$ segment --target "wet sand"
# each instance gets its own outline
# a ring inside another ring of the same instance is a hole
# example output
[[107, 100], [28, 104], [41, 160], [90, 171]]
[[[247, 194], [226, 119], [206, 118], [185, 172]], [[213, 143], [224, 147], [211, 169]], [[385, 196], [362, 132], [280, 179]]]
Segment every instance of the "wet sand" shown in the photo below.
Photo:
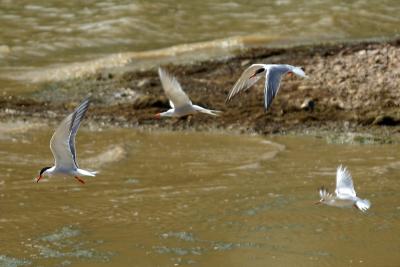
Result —
[[[239, 53], [234, 57], [182, 65], [169, 65], [163, 66], [176, 76], [194, 103], [210, 108], [224, 111], [221, 117], [216, 118], [200, 115], [187, 119], [155, 119], [154, 114], [168, 109], [169, 105], [162, 90], [156, 68], [139, 71], [132, 71], [127, 68], [103, 70], [95, 75], [71, 80], [41, 84], [36, 92], [22, 95], [1, 95], [0, 100], [0, 120], [21, 119], [30, 121], [47, 119], [62, 118], [85, 96], [91, 95], [93, 105], [87, 114], [88, 119], [106, 125], [116, 125], [124, 127], [165, 128], [174, 130], [187, 129], [201, 130], [220, 129], [232, 129], [243, 132], [256, 132], [262, 134], [317, 131], [352, 131], [372, 133], [389, 136], [399, 132], [400, 116], [398, 109], [400, 102], [400, 39], [387, 41], [375, 41], [319, 44], [315, 45], [301, 45], [283, 48], [253, 48]], [[225, 100], [230, 89], [245, 68], [254, 63], [284, 63], [303, 66], [310, 79], [306, 80], [296, 77], [284, 77], [280, 90], [269, 111], [265, 113], [263, 101], [263, 81], [226, 105]]]

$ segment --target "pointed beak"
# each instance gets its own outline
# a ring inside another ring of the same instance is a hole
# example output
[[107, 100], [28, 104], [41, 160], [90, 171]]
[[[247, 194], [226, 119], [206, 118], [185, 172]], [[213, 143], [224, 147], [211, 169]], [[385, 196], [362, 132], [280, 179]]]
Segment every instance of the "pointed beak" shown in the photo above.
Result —
[[158, 119], [162, 118], [161, 117], [160, 113], [158, 113], [154, 115], [154, 118]]
[[318, 201], [313, 204], [318, 205], [322, 203], [321, 201]]
[[39, 178], [38, 176], [36, 181], [37, 183], [41, 180], [39, 179], [42, 179], [42, 176], [40, 174]]

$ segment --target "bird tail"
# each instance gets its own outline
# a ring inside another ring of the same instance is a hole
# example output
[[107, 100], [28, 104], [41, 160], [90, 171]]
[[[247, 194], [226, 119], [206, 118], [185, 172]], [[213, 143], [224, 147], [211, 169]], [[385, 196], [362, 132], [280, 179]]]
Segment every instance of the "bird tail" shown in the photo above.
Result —
[[364, 212], [370, 208], [371, 204], [369, 200], [365, 199], [360, 199], [356, 201], [355, 205], [360, 211]]
[[81, 169], [78, 169], [78, 173], [81, 175], [86, 176], [93, 176], [91, 177], [97, 176], [95, 175], [99, 172], [95, 171], [89, 171]]
[[196, 105], [194, 105], [194, 107], [198, 112], [214, 116], [219, 116], [222, 112], [223, 111], [214, 110], [206, 109]]
[[222, 111], [214, 110], [208, 110], [210, 111], [212, 115], [216, 116], [220, 116], [222, 113]]
[[214, 116], [221, 116], [219, 115], [223, 112], [222, 111], [212, 110], [208, 110], [204, 111], [200, 111], [203, 113], [208, 114]]

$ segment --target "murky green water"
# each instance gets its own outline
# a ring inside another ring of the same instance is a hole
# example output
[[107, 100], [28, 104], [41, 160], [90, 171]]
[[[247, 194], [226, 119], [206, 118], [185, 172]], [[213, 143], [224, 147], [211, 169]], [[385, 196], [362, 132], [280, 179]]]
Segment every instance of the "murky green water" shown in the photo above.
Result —
[[[82, 185], [73, 179], [52, 178], [36, 184], [33, 179], [40, 168], [53, 162], [48, 145], [52, 130], [40, 125], [32, 126], [27, 132], [26, 123], [2, 125], [0, 131], [0, 266], [243, 266], [396, 266], [400, 261], [398, 252], [400, 241], [400, 215], [398, 174], [400, 169], [399, 145], [365, 145], [331, 144], [322, 139], [307, 137], [277, 137], [239, 136], [226, 133], [203, 133], [137, 132], [130, 129], [100, 130], [93, 126], [81, 129], [77, 139], [79, 160], [82, 167], [101, 171], [96, 178], [86, 178], [86, 184]], [[341, 163], [348, 165], [353, 175], [359, 196], [372, 200], [372, 208], [366, 215], [354, 209], [343, 209], [313, 205], [318, 198], [317, 189], [321, 184], [333, 188], [336, 167]]]
[[[360, 0], [350, 1], [330, 0], [324, 1], [318, 0], [296, 1], [292, 0], [218, 1], [213, 0], [191, 1], [173, 1], [169, 0], [149, 1], [106, 0], [102, 1], [18, 1], [0, 0], [0, 67], [2, 88], [10, 91], [23, 90], [25, 83], [16, 85], [6, 80], [23, 78], [31, 80], [41, 76], [37, 72], [27, 76], [25, 72], [37, 70], [46, 71], [62, 68], [65, 64], [97, 59], [120, 52], [140, 52], [134, 55], [108, 58], [93, 65], [78, 66], [46, 75], [48, 79], [72, 76], [76, 73], [89, 71], [94, 68], [107, 67], [134, 62], [144, 57], [157, 58], [167, 55], [174, 56], [185, 50], [197, 60], [201, 53], [223, 53], [233, 47], [239, 48], [244, 43], [251, 44], [252, 42], [265, 44], [272, 40], [317, 41], [323, 39], [348, 39], [374, 37], [392, 37], [400, 33], [400, 0]], [[254, 36], [245, 40], [235, 38], [196, 46], [181, 46], [160, 53], [153, 50], [184, 44], [190, 44], [239, 36]]]

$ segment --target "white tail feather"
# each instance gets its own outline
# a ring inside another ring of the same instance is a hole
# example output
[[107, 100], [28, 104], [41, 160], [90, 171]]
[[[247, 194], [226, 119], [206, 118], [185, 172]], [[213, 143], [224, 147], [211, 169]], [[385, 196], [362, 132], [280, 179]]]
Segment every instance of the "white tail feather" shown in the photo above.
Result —
[[206, 109], [197, 105], [193, 105], [194, 109], [199, 112], [202, 113], [214, 116], [219, 116], [221, 112], [222, 111], [212, 110]]
[[99, 172], [93, 171], [89, 171], [81, 169], [78, 169], [78, 173], [81, 175], [86, 176], [93, 176], [91, 177], [97, 176], [95, 175]]

